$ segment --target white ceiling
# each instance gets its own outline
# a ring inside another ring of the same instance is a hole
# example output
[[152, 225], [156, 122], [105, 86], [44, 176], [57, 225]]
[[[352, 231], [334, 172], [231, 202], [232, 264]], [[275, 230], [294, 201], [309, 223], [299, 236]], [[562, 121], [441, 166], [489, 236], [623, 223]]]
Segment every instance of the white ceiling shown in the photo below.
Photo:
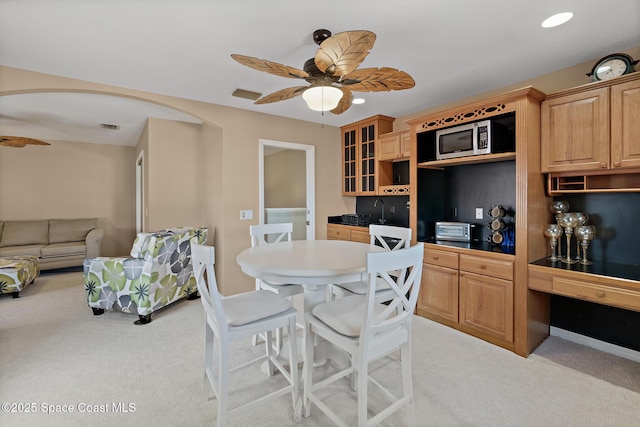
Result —
[[[398, 117], [548, 73], [612, 53], [640, 46], [640, 0], [540, 0], [534, 1], [478, 0], [325, 0], [318, 2], [299, 0], [0, 0], [0, 65], [180, 97], [325, 124], [339, 126], [377, 114]], [[262, 106], [231, 95], [237, 87], [265, 94], [306, 82], [258, 72], [234, 62], [229, 56], [235, 52], [300, 68], [318, 49], [310, 37], [315, 29], [325, 28], [335, 33], [348, 30], [370, 30], [377, 34], [376, 44], [360, 67], [393, 67], [407, 72], [416, 80], [416, 87], [405, 91], [362, 93], [365, 105], [355, 105], [342, 115], [309, 111], [301, 97]], [[0, 134], [49, 139], [135, 145], [147, 116], [198, 122], [172, 110], [138, 101], [100, 95], [56, 93], [0, 96]], [[552, 29], [541, 29], [540, 22], [555, 12], [572, 11], [575, 17], [568, 24]], [[104, 131], [98, 123], [121, 124], [121, 131]]]

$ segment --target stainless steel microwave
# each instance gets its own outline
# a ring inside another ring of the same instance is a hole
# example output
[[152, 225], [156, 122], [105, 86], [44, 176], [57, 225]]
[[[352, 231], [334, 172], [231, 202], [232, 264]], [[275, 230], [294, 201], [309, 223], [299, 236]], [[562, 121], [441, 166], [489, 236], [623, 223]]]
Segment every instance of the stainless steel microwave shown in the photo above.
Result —
[[489, 154], [493, 152], [494, 144], [492, 138], [492, 124], [491, 120], [480, 121], [438, 130], [436, 132], [436, 159], [440, 160], [484, 154]]
[[443, 240], [467, 242], [471, 242], [474, 238], [475, 233], [474, 233], [476, 225], [474, 224], [458, 222], [435, 222], [435, 236], [436, 240]]

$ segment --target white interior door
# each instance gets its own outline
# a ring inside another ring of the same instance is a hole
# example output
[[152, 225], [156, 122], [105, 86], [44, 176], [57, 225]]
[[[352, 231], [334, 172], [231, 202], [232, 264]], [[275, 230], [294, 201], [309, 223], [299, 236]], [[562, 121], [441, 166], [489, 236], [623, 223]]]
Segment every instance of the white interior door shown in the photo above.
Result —
[[[273, 222], [293, 222], [294, 226], [293, 239], [299, 239], [315, 240], [315, 147], [310, 145], [268, 140], [259, 140], [259, 198], [259, 219], [261, 224]], [[295, 158], [295, 164], [288, 163], [274, 171], [270, 171], [266, 166], [265, 157], [278, 155], [285, 159]], [[301, 190], [299, 180], [287, 178], [287, 169], [296, 170], [298, 175], [302, 169], [304, 176], [304, 185]], [[286, 156], [286, 150], [292, 150], [298, 153], [303, 153], [303, 156]], [[286, 196], [295, 192], [295, 202], [291, 202]], [[275, 181], [278, 185], [273, 186], [274, 172], [280, 177]], [[283, 199], [287, 202], [280, 203]]]

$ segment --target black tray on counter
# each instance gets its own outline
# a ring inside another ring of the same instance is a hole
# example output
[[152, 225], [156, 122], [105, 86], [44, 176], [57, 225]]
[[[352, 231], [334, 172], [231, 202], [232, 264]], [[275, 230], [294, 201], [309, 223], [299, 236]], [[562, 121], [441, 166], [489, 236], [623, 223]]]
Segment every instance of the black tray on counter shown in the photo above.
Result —
[[342, 223], [346, 225], [365, 226], [370, 225], [371, 216], [370, 214], [342, 214]]

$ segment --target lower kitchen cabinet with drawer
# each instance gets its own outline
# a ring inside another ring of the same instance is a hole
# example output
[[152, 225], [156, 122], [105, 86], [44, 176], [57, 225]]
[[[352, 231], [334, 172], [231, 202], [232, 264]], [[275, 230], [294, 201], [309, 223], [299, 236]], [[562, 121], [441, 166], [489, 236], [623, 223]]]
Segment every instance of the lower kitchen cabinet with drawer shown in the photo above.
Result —
[[417, 314], [434, 320], [504, 347], [509, 348], [513, 347], [514, 325], [513, 255], [474, 250], [455, 248], [432, 244], [426, 244], [420, 295], [417, 307]]
[[356, 226], [352, 226], [340, 224], [331, 224], [327, 224], [327, 240], [340, 240], [355, 241], [365, 243], [370, 243], [370, 236], [368, 227]]

